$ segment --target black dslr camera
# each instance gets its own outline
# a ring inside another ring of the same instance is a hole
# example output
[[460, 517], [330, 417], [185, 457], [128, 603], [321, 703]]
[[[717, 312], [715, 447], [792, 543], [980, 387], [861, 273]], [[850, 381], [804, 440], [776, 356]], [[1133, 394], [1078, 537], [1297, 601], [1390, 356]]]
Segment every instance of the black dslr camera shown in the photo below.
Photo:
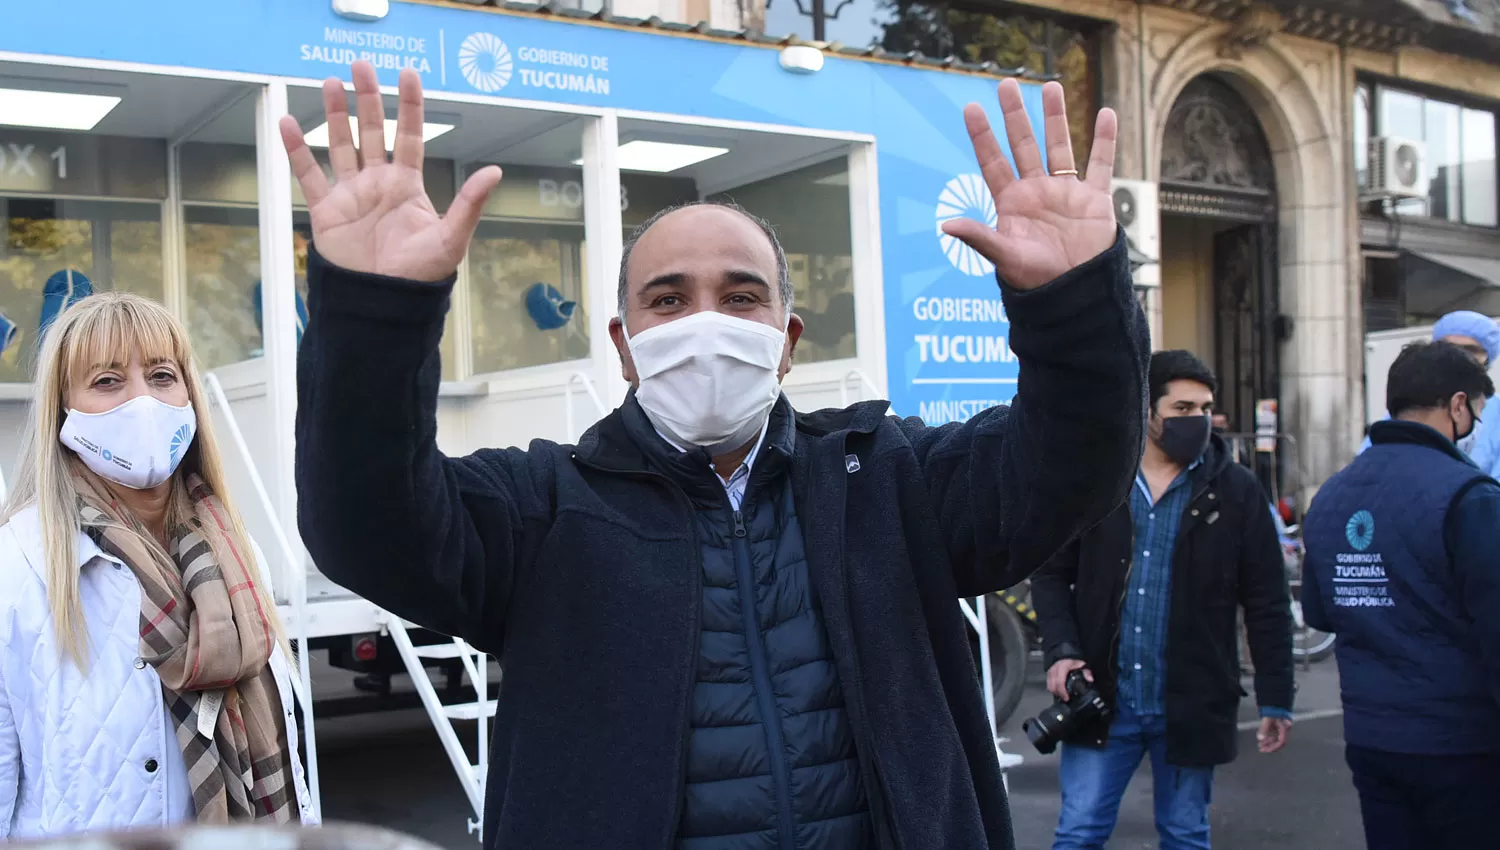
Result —
[[1065, 686], [1068, 694], [1066, 701], [1058, 701], [1035, 717], [1024, 721], [1023, 728], [1031, 742], [1041, 754], [1050, 754], [1055, 750], [1058, 743], [1072, 734], [1079, 724], [1098, 718], [1107, 722], [1112, 713], [1111, 708], [1091, 682], [1086, 678], [1081, 668], [1068, 673]]

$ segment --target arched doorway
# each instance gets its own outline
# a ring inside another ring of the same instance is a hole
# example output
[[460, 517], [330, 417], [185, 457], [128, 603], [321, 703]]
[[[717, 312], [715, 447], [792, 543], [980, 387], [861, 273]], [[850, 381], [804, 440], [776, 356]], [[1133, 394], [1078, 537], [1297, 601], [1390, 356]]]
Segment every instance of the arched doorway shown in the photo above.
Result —
[[1280, 343], [1288, 330], [1279, 313], [1279, 286], [1276, 250], [1278, 212], [1275, 172], [1270, 145], [1249, 103], [1221, 75], [1210, 73], [1193, 78], [1174, 101], [1162, 137], [1160, 170], [1162, 347], [1192, 349], [1214, 369], [1220, 381], [1219, 409], [1229, 417], [1231, 431], [1254, 432], [1258, 410], [1265, 402], [1277, 402], [1280, 395]]

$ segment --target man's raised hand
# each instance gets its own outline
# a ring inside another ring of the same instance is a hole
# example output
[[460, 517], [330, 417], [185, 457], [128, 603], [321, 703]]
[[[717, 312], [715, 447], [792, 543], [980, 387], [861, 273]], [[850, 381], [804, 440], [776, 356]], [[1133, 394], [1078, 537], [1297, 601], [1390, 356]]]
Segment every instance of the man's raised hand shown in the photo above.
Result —
[[1018, 177], [1005, 157], [982, 109], [973, 103], [964, 110], [965, 121], [983, 175], [996, 203], [997, 223], [993, 229], [974, 219], [956, 218], [943, 224], [944, 231], [968, 244], [993, 263], [1005, 283], [1022, 290], [1038, 288], [1112, 247], [1118, 234], [1110, 188], [1117, 135], [1116, 113], [1106, 107], [1098, 115], [1086, 180], [1077, 179], [1062, 86], [1050, 81], [1043, 88], [1047, 168], [1044, 163], [1016, 81], [1007, 79], [999, 85], [999, 99]]
[[398, 118], [393, 158], [386, 161], [384, 131], [385, 113], [375, 71], [369, 63], [360, 60], [351, 67], [356, 96], [360, 142], [357, 150], [351, 133], [345, 89], [337, 79], [325, 80], [323, 94], [329, 137], [329, 157], [336, 181], [331, 186], [307, 145], [298, 122], [291, 116], [282, 117], [280, 129], [293, 171], [307, 201], [315, 247], [326, 260], [345, 269], [427, 282], [438, 282], [454, 274], [467, 249], [487, 197], [500, 180], [500, 168], [490, 165], [473, 174], [464, 184], [445, 215], [438, 215], [423, 184], [423, 98], [419, 75], [409, 68], [400, 73]]

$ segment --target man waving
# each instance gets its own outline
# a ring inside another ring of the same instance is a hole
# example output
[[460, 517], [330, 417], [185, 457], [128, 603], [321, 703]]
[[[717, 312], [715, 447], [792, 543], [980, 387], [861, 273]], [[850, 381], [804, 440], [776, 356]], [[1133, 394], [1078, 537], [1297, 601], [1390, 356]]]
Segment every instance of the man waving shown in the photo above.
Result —
[[[945, 227], [996, 264], [1021, 371], [1016, 402], [937, 429], [887, 416], [884, 402], [804, 415], [779, 392], [803, 323], [793, 314], [786, 258], [771, 227], [737, 208], [697, 203], [657, 215], [631, 239], [621, 263], [619, 316], [610, 327], [632, 392], [573, 447], [547, 442], [445, 458], [435, 443], [440, 337], [457, 269], [499, 169], [476, 172], [441, 218], [422, 187], [422, 96], [416, 74], [403, 71], [393, 160], [359, 158], [350, 135], [344, 90], [334, 79], [324, 85], [335, 185], [329, 184], [290, 117], [281, 128], [310, 209], [315, 249], [309, 260], [310, 318], [300, 351], [297, 471], [302, 536], [324, 574], [398, 615], [498, 655], [503, 671], [484, 810], [484, 847], [845, 850], [1013, 847], [1008, 810], [957, 599], [1014, 585], [1123, 500], [1140, 458], [1147, 340], [1109, 194], [1117, 121], [1101, 111], [1086, 182], [1075, 171], [1060, 86], [1044, 90], [1049, 174], [1013, 80], [999, 86], [1016, 170], [1012, 171], [978, 106], [963, 114], [999, 217], [995, 229], [964, 219]], [[383, 113], [373, 68], [354, 66], [362, 152], [383, 151]]]

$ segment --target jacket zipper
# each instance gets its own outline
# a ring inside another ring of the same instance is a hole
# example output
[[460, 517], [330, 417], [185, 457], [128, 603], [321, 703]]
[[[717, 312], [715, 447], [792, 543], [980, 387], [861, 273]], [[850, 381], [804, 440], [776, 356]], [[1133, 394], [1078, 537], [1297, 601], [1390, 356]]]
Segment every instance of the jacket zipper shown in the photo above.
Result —
[[[679, 760], [676, 786], [668, 816], [670, 827], [665, 849], [677, 846], [682, 816], [692, 722], [693, 697], [696, 680], [700, 649], [695, 642], [687, 669], [686, 697], [682, 710], [681, 733], [681, 756]], [[696, 511], [687, 495], [666, 475], [646, 470], [637, 471], [617, 469], [598, 465], [585, 460], [574, 453], [571, 458], [577, 463], [601, 473], [663, 482], [678, 502], [686, 507], [688, 519], [687, 527], [689, 540], [697, 541], [693, 518]], [[702, 633], [703, 564], [700, 547], [694, 542], [692, 548], [695, 554], [694, 587], [694, 617], [693, 640], [698, 640]]]
[[[1118, 664], [1119, 656], [1119, 648], [1123, 633], [1123, 623], [1124, 605], [1129, 593], [1130, 580], [1134, 567], [1133, 555], [1127, 562], [1127, 568], [1122, 579], [1122, 588], [1117, 601], [1117, 607], [1115, 620], [1116, 626], [1111, 643], [1111, 649], [1108, 660], [1109, 672], [1100, 671], [1103, 675], [1112, 675], [1116, 682], [1116, 699], [1118, 703], [1118, 674], [1114, 672]], [[1131, 538], [1131, 551], [1134, 546], [1134, 535], [1132, 529]]]
[[755, 694], [766, 738], [780, 824], [778, 846], [784, 850], [795, 850], [795, 822], [791, 802], [789, 768], [787, 764], [779, 715], [777, 711], [763, 636], [758, 621], [758, 610], [746, 527], [742, 510], [732, 510], [733, 544], [739, 598]]

